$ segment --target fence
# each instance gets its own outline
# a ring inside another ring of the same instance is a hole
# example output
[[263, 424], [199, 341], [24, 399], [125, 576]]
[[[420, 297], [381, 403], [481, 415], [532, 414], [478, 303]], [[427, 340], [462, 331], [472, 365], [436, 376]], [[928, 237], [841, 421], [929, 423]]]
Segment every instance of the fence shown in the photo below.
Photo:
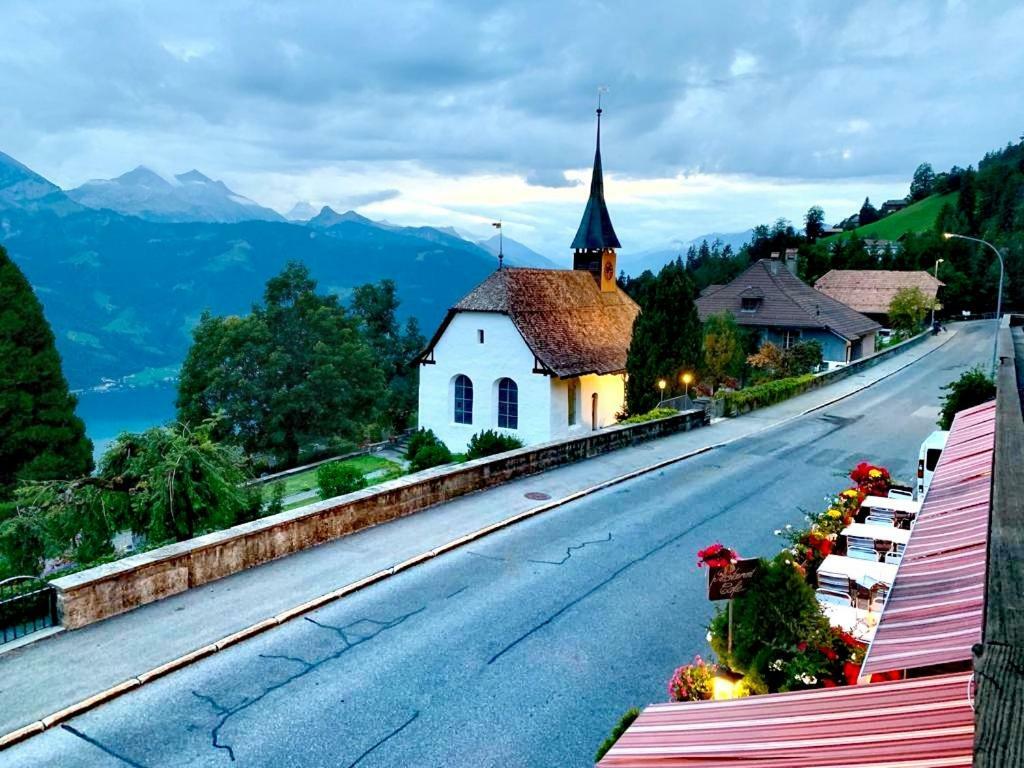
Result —
[[0, 645], [57, 624], [57, 615], [56, 589], [40, 578], [30, 576], [17, 576], [0, 581]]

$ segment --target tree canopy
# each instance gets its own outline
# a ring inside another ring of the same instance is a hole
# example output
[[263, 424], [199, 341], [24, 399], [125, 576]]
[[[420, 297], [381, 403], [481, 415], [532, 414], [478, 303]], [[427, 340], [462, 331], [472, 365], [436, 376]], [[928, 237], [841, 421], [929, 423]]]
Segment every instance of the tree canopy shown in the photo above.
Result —
[[0, 502], [9, 499], [18, 480], [44, 480], [79, 476], [92, 471], [92, 445], [86, 436], [83, 422], [75, 413], [76, 398], [70, 394], [52, 332], [40, 303], [24, 275], [9, 257], [4, 248], [0, 247], [0, 398]]
[[[205, 314], [194, 332], [194, 342], [182, 367], [177, 404], [180, 421], [195, 424], [221, 412], [227, 417], [217, 422], [216, 437], [238, 444], [251, 454], [264, 454], [290, 466], [297, 463], [303, 445], [361, 438], [361, 429], [380, 409], [385, 380], [377, 356], [360, 331], [360, 320], [349, 314], [334, 295], [319, 295], [306, 267], [294, 261], [267, 283], [264, 299], [247, 317], [215, 317]], [[377, 307], [364, 313], [363, 322], [373, 325], [373, 332], [380, 332], [381, 312]]]
[[657, 406], [662, 394], [658, 387], [658, 380], [666, 380], [665, 398], [682, 393], [684, 389], [679, 376], [686, 371], [695, 371], [701, 360], [701, 325], [695, 305], [696, 292], [691, 277], [678, 260], [666, 265], [645, 287], [638, 299], [642, 309], [634, 323], [632, 339], [627, 357], [626, 405], [629, 414], [641, 414]]
[[928, 312], [932, 308], [932, 303], [917, 286], [900, 288], [891, 301], [888, 310], [889, 323], [892, 328], [907, 335], [911, 335], [919, 332]]
[[707, 383], [716, 388], [729, 379], [738, 379], [742, 377], [746, 357], [744, 333], [731, 313], [726, 312], [711, 315], [705, 320], [703, 328], [703, 362]]

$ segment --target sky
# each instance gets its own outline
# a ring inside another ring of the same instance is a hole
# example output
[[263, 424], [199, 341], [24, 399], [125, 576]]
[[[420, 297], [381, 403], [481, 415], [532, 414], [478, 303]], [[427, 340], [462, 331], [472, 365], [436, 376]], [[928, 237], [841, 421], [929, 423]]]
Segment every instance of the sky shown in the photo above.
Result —
[[361, 3], [62, 0], [4, 0], [0, 33], [0, 149], [65, 188], [116, 175], [142, 164], [169, 175], [194, 168], [283, 213], [301, 200], [403, 224], [451, 225], [476, 236], [490, 235], [489, 221], [503, 219], [506, 234], [550, 256], [566, 256], [587, 195], [598, 87], [605, 87], [602, 138], [608, 207], [626, 252], [664, 247], [709, 232], [734, 232], [784, 216], [799, 225], [809, 205], [820, 204], [831, 224], [856, 211], [866, 195], [875, 203], [904, 195], [917, 163], [966, 166], [1023, 132], [1024, 5], [1008, 2], [659, 2], [385, 2]]

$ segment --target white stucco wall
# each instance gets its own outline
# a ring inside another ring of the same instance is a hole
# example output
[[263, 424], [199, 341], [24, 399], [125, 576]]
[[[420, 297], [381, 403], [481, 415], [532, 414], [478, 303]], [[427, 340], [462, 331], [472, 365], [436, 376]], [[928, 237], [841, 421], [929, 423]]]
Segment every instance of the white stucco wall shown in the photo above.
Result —
[[[497, 381], [505, 376], [514, 380], [519, 388], [519, 424], [516, 430], [499, 430], [516, 436], [526, 445], [583, 434], [588, 431], [613, 425], [624, 404], [625, 381], [622, 375], [588, 375], [579, 378], [579, 393], [576, 425], [568, 425], [568, 381], [533, 372], [534, 357], [510, 319], [501, 313], [463, 312], [455, 316], [434, 349], [434, 364], [421, 365], [419, 391], [419, 426], [431, 429], [454, 452], [464, 451], [471, 436], [485, 429], [497, 429]], [[473, 381], [473, 424], [457, 424], [454, 420], [454, 378], [461, 373]], [[592, 419], [592, 396], [597, 394], [597, 424]], [[477, 333], [484, 330], [484, 343], [480, 345]]]
[[[455, 316], [434, 348], [433, 356], [435, 363], [420, 366], [418, 426], [431, 429], [454, 452], [464, 451], [471, 436], [485, 429], [497, 429], [497, 381], [505, 376], [518, 384], [518, 430], [500, 430], [514, 435], [528, 445], [551, 439], [551, 392], [550, 377], [533, 372], [534, 357], [510, 319], [503, 314], [487, 312], [460, 312]], [[454, 420], [453, 381], [459, 373], [468, 376], [473, 384], [473, 424], [456, 424]], [[478, 342], [478, 330], [484, 330], [484, 344]]]

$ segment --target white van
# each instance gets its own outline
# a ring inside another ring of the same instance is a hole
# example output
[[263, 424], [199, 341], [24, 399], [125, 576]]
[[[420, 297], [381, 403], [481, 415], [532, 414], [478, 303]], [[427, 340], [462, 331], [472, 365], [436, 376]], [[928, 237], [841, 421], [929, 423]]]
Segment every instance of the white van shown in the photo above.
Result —
[[921, 445], [918, 462], [916, 492], [915, 500], [922, 501], [927, 493], [936, 467], [942, 452], [945, 447], [949, 433], [948, 431], [935, 431], [929, 435]]

